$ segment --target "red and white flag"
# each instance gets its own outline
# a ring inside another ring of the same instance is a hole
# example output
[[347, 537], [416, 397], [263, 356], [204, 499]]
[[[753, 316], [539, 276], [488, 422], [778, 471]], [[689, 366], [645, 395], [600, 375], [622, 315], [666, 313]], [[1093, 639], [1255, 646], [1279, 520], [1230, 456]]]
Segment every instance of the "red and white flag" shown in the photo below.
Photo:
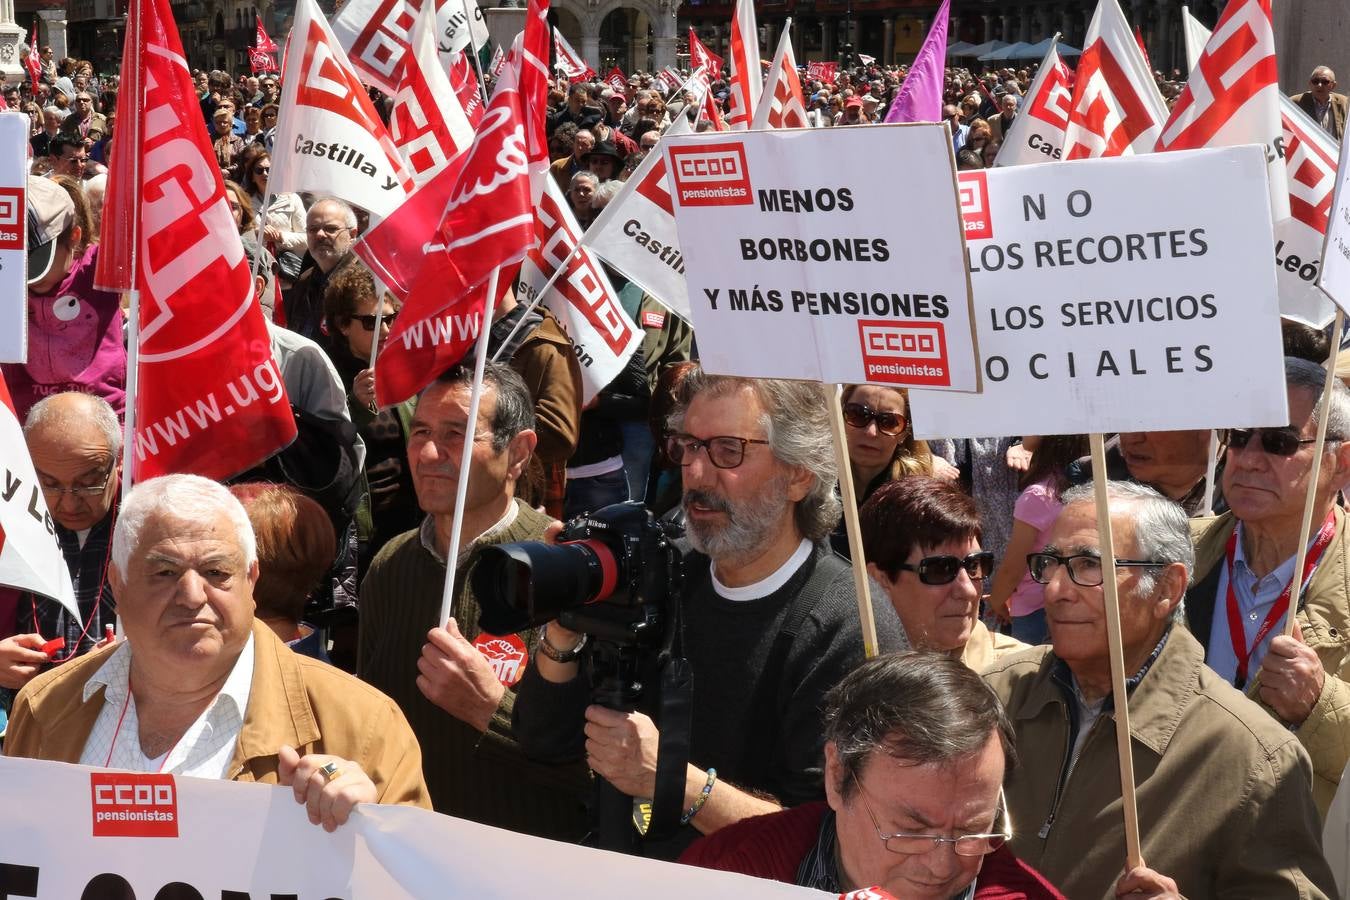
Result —
[[411, 37], [412, 52], [405, 54], [401, 71], [399, 91], [394, 95], [390, 119], [391, 136], [415, 184], [424, 183], [465, 152], [473, 141], [473, 130], [437, 54], [435, 40], [435, 16], [429, 2], [420, 10]]
[[790, 18], [785, 25], [769, 73], [764, 96], [759, 104], [751, 127], [755, 129], [804, 128], [809, 126], [804, 96], [790, 39], [791, 23]]
[[[447, 73], [450, 84], [471, 127], [476, 130], [482, 120], [485, 110], [484, 97], [478, 75], [467, 53], [462, 52], [455, 54]], [[499, 77], [500, 66], [493, 73], [494, 78]]]
[[[680, 249], [663, 153], [648, 154], [587, 230], [582, 240], [599, 257], [685, 320], [690, 320], [684, 258]], [[681, 115], [674, 119], [664, 134], [671, 136], [690, 132], [689, 119]]]
[[0, 465], [6, 472], [5, 492], [0, 493], [0, 585], [33, 592], [56, 600], [78, 620], [82, 618], [75, 597], [69, 570], [55, 535], [55, 527], [28, 451], [14, 405], [2, 375], [0, 375]]
[[1150, 71], [1116, 0], [1100, 0], [1088, 29], [1083, 53], [1076, 71], [1073, 100], [1065, 140], [1064, 159], [1107, 157], [1152, 152], [1167, 116], [1167, 110]]
[[596, 75], [594, 70], [574, 48], [570, 45], [562, 34], [555, 28], [552, 32], [555, 48], [557, 65], [571, 82], [587, 79]]
[[277, 45], [267, 34], [260, 16], [255, 15], [256, 23], [255, 45], [248, 50], [252, 73], [256, 75], [261, 72], [277, 72], [278, 68], [274, 56], [278, 49]]
[[746, 130], [752, 122], [763, 90], [763, 72], [759, 51], [759, 37], [756, 22], [754, 0], [737, 0], [731, 26], [730, 46], [731, 60], [730, 101], [727, 123], [731, 130]]
[[1073, 74], [1059, 57], [1056, 43], [1052, 42], [1030, 86], [1020, 114], [1016, 116], [996, 156], [995, 165], [1003, 166], [1046, 162], [1061, 159], [1068, 124], [1073, 92]]
[[1277, 221], [1290, 215], [1284, 165], [1278, 150], [1281, 134], [1278, 76], [1270, 0], [1234, 0], [1228, 3], [1175, 105], [1158, 141], [1157, 151], [1188, 149], [1256, 143], [1266, 147], [1273, 219]]
[[279, 49], [275, 42], [267, 35], [261, 17], [255, 15], [256, 23], [255, 47], [273, 54]]
[[[397, 92], [401, 65], [411, 46], [411, 35], [423, 0], [347, 0], [331, 21], [331, 30], [353, 66], [367, 82], [389, 95]], [[486, 22], [476, 0], [435, 0], [436, 42], [442, 66], [449, 71], [456, 54], [472, 45], [474, 53], [482, 48], [489, 38]]]
[[676, 70], [667, 65], [657, 76], [657, 80], [663, 85], [663, 89], [668, 93], [677, 90], [683, 82], [683, 79]]
[[838, 62], [831, 62], [812, 61], [807, 63], [807, 73], [809, 78], [817, 78], [826, 83], [832, 84], [837, 80], [838, 72]]
[[107, 290], [140, 290], [139, 334], [132, 461], [135, 482], [173, 472], [225, 479], [254, 466], [294, 440], [296, 428], [282, 378], [272, 355], [263, 313], [254, 296], [252, 278], [204, 122], [197, 110], [196, 95], [167, 0], [138, 0], [131, 8], [123, 57], [117, 145], [109, 180], [103, 221], [115, 224], [104, 232], [96, 281]]
[[617, 92], [626, 95], [628, 90], [627, 78], [619, 67], [614, 66], [605, 77], [604, 83]]
[[698, 37], [694, 29], [690, 26], [688, 40], [691, 66], [693, 70], [703, 69], [709, 81], [715, 81], [722, 77], [724, 63], [722, 57], [713, 54]]
[[29, 45], [30, 49], [27, 61], [27, 68], [34, 90], [41, 79], [42, 69], [38, 39], [38, 31], [36, 18], [32, 27]]
[[[534, 242], [535, 211], [549, 167], [544, 117], [548, 78], [548, 49], [547, 0], [531, 0], [523, 33], [511, 53], [479, 129], [437, 219], [404, 221], [404, 209], [381, 227], [398, 226], [404, 235], [427, 235], [424, 260], [408, 269], [412, 276], [404, 306], [377, 363], [376, 389], [379, 406], [391, 406], [409, 398], [436, 376], [438, 361], [457, 348], [461, 355], [472, 342], [473, 302], [481, 302], [482, 288], [494, 269], [504, 270], [521, 261]], [[413, 339], [449, 316], [460, 316], [460, 326], [432, 348]], [[443, 192], [449, 175], [429, 180], [419, 191]], [[502, 272], [498, 289], [503, 291], [513, 273]], [[408, 204], [420, 216], [433, 207]]]
[[610, 280], [593, 254], [585, 248], [575, 252], [582, 233], [564, 193], [553, 178], [546, 178], [545, 191], [537, 210], [536, 231], [537, 243], [521, 265], [519, 300], [532, 302], [562, 264], [566, 271], [557, 278], [542, 299], [572, 340], [582, 375], [582, 403], [587, 404], [624, 369], [633, 353], [640, 347], [644, 334], [623, 309]]
[[499, 76], [505, 62], [505, 54], [502, 46], [498, 45], [494, 51], [489, 68], [489, 72], [494, 80]]
[[301, 192], [338, 197], [369, 212], [374, 220], [385, 217], [403, 202], [413, 185], [397, 149], [352, 66], [313, 0], [299, 0], [285, 62], [280, 105], [283, 111], [275, 135], [270, 186], [274, 192]]

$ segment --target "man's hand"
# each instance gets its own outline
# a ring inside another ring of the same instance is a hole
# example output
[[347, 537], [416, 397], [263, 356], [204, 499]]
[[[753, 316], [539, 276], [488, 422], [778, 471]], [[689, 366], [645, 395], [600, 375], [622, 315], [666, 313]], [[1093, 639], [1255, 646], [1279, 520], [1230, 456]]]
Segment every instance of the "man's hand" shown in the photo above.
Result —
[[448, 620], [446, 629], [436, 628], [431, 630], [418, 663], [419, 674], [416, 684], [425, 697], [438, 707], [481, 731], [486, 731], [506, 689], [501, 683], [483, 654], [462, 635], [453, 616]]
[[[282, 746], [279, 752], [278, 785], [292, 787], [296, 801], [306, 806], [310, 823], [321, 826], [330, 833], [346, 822], [356, 804], [377, 802], [378, 792], [370, 778], [357, 763], [334, 756], [321, 754], [311, 754], [301, 757], [295, 749], [289, 746]], [[321, 769], [330, 762], [336, 766], [335, 774], [327, 777]]]
[[1026, 449], [1021, 443], [1010, 445], [1005, 454], [1005, 460], [1008, 468], [1022, 473], [1028, 470], [1033, 456], [1032, 452]]
[[1142, 865], [1125, 873], [1116, 884], [1116, 897], [1134, 900], [1184, 900], [1179, 892], [1175, 881]]
[[0, 642], [0, 686], [17, 690], [27, 684], [49, 660], [40, 650], [45, 642], [41, 635], [33, 633], [12, 636]]
[[932, 462], [932, 470], [933, 477], [945, 480], [952, 481], [959, 479], [960, 475], [960, 469], [941, 457], [934, 455]]
[[659, 733], [653, 721], [645, 715], [636, 712], [624, 713], [593, 705], [587, 708], [585, 731], [587, 760], [591, 768], [622, 793], [632, 797], [645, 798], [654, 797]]
[[1325, 683], [1325, 672], [1317, 654], [1304, 642], [1300, 623], [1295, 619], [1293, 636], [1278, 635], [1273, 638], [1261, 667], [1260, 699], [1272, 707], [1282, 720], [1291, 725], [1300, 725], [1308, 718], [1320, 697]]

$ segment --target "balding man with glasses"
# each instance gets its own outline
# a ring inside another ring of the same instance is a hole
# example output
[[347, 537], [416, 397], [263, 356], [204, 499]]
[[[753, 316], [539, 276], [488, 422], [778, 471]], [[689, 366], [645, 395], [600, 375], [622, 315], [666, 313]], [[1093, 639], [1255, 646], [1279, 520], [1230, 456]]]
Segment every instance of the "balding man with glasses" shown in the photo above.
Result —
[[1069, 490], [1043, 551], [1027, 556], [1031, 576], [1043, 585], [1051, 644], [1005, 657], [986, 670], [985, 677], [1006, 706], [1023, 762], [1007, 782], [1007, 806], [1015, 825], [1012, 850], [1075, 900], [1122, 897], [1322, 898], [1336, 895], [1331, 873], [1321, 852], [1320, 827], [1311, 792], [1312, 766], [1298, 739], [1206, 667], [1202, 645], [1182, 626], [1182, 599], [1194, 561], [1188, 519], [1180, 507], [1150, 488], [1126, 482], [1109, 482], [1123, 657], [1129, 693], [1130, 731], [1143, 857], [1146, 866], [1124, 873], [1126, 857], [1100, 542], [1091, 484]]
[[1283, 428], [1230, 429], [1223, 485], [1231, 511], [1217, 518], [1197, 519], [1193, 527], [1196, 551], [1195, 582], [1186, 595], [1186, 618], [1191, 631], [1204, 647], [1206, 662], [1220, 677], [1259, 702], [1295, 734], [1311, 756], [1314, 769], [1314, 796], [1324, 816], [1350, 757], [1350, 578], [1345, 515], [1335, 499], [1350, 483], [1350, 391], [1338, 380], [1334, 382], [1324, 451], [1314, 496], [1313, 534], [1309, 535], [1304, 570], [1299, 579], [1294, 634], [1284, 636], [1304, 507], [1310, 479], [1325, 370], [1314, 363], [1290, 357], [1285, 360], [1290, 425]]

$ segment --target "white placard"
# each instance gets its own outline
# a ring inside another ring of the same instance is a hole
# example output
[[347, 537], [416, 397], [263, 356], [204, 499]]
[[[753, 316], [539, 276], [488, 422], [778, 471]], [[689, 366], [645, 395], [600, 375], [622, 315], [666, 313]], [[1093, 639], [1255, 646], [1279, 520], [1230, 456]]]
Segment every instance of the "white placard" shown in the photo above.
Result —
[[1340, 148], [1332, 207], [1328, 222], [1320, 272], [1317, 283], [1319, 288], [1343, 310], [1350, 310], [1350, 194], [1346, 188], [1346, 181], [1350, 179], [1350, 166], [1346, 166], [1350, 153], [1350, 129], [1347, 129]]
[[27, 240], [26, 183], [29, 118], [19, 112], [0, 112], [0, 362], [27, 363]]
[[1288, 424], [1264, 155], [1260, 146], [1247, 146], [962, 172], [962, 196], [984, 376], [981, 396], [910, 392], [913, 422], [919, 438], [1183, 429]]
[[762, 900], [825, 898], [825, 893], [760, 879], [629, 856], [540, 839], [408, 807], [359, 806], [347, 823], [331, 834], [308, 822], [291, 789], [162, 775], [137, 775], [50, 762], [0, 758], [0, 784], [5, 784], [5, 812], [0, 821], [0, 888], [10, 896], [54, 900], [113, 897], [147, 900], [158, 897], [336, 898], [340, 900], [424, 900], [429, 897], [503, 900], [544, 894], [557, 900], [619, 900], [639, 894], [651, 900], [681, 900], [688, 897], [732, 897]]
[[944, 126], [927, 124], [668, 136], [662, 143], [688, 279], [688, 294], [703, 366], [714, 373], [846, 383], [864, 382], [963, 391], [979, 391], [980, 381], [949, 134]]

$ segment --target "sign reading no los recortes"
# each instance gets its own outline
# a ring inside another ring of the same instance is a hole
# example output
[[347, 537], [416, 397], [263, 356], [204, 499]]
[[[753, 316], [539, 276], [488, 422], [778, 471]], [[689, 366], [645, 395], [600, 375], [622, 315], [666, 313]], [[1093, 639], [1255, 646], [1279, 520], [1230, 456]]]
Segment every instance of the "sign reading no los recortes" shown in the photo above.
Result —
[[910, 399], [916, 435], [921, 438], [1013, 434], [1054, 434], [1287, 424], [1278, 300], [1263, 153], [1253, 146], [961, 172], [960, 189], [984, 378], [981, 396], [958, 396], [915, 390]]
[[[795, 130], [672, 136], [662, 142], [703, 366], [718, 373], [848, 383], [864, 382], [960, 391], [979, 390], [980, 379], [949, 137], [939, 125], [902, 125], [861, 129]], [[842, 159], [887, 159], [887, 176], [878, 178], [874, 168], [839, 166]]]

